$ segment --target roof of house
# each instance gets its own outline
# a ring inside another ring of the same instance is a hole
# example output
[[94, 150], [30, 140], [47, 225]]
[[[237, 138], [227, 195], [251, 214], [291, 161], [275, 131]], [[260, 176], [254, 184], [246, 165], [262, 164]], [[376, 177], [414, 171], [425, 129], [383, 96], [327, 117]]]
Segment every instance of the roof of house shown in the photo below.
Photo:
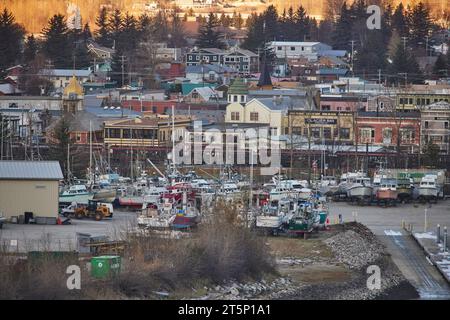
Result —
[[419, 108], [423, 111], [430, 110], [446, 110], [450, 111], [450, 103], [449, 103], [445, 101], [440, 101], [436, 102], [426, 106], [422, 106]]
[[397, 118], [401, 119], [410, 118], [420, 118], [420, 112], [416, 111], [404, 112], [399, 111], [397, 112], [386, 112], [366, 111], [358, 111], [357, 115], [360, 117], [381, 118]]
[[240, 54], [251, 57], [256, 57], [259, 56], [255, 53], [249, 50], [238, 48], [232, 48], [224, 55], [227, 55]]
[[277, 46], [277, 45], [294, 46], [311, 46], [316, 45], [321, 43], [319, 42], [306, 42], [288, 41], [272, 41], [271, 44]]
[[91, 75], [92, 71], [88, 70], [83, 70], [63, 69], [44, 69], [40, 70], [39, 74], [44, 75], [60, 77], [70, 77], [74, 76], [79, 77], [88, 77]]
[[270, 90], [251, 90], [249, 91], [249, 95], [257, 97], [260, 96], [265, 96], [269, 97], [278, 96], [301, 97], [306, 97], [307, 94], [306, 91], [302, 91], [294, 89], [272, 89]]
[[241, 78], [239, 77], [235, 79], [228, 89], [228, 94], [243, 95], [245, 95], [249, 93], [248, 87], [244, 80]]
[[200, 65], [188, 66], [186, 68], [186, 74], [190, 73], [194, 73], [198, 74], [207, 73], [211, 71], [216, 73], [219, 74], [228, 73], [232, 73], [236, 72], [235, 70], [229, 67], [225, 66], [221, 66], [214, 64], [198, 64]]
[[345, 50], [321, 50], [320, 53], [322, 56], [333, 57], [345, 57], [347, 53], [347, 51]]
[[200, 49], [190, 52], [193, 53], [199, 53], [199, 51], [201, 51], [210, 53], [215, 54], [225, 54], [225, 51], [221, 49], [215, 48], [200, 48]]
[[192, 94], [194, 91], [198, 93], [205, 101], [209, 101], [211, 97], [217, 97], [217, 94], [215, 90], [209, 87], [199, 87], [192, 89], [190, 93], [188, 95]]
[[317, 72], [318, 74], [323, 75], [345, 75], [349, 72], [348, 71], [347, 69], [339, 68], [320, 68]]
[[0, 162], [0, 180], [60, 180], [64, 178], [61, 169], [60, 165], [58, 161], [20, 161], [4, 160]]
[[284, 111], [294, 107], [294, 104], [292, 100], [288, 97], [285, 97], [281, 98], [256, 98], [250, 101], [249, 103], [252, 101], [256, 101], [262, 104], [271, 110], [276, 111]]

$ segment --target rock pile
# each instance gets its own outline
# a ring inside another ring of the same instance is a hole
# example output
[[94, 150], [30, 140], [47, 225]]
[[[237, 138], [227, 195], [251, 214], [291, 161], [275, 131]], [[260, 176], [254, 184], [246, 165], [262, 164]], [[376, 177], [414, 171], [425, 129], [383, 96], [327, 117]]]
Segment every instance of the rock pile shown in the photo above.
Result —
[[232, 282], [225, 284], [216, 286], [213, 288], [206, 288], [208, 294], [200, 299], [205, 300], [213, 299], [228, 300], [258, 299], [276, 299], [284, 296], [293, 294], [296, 288], [292, 283], [290, 279], [281, 277], [270, 282], [263, 280], [256, 282], [240, 283], [236, 282]]
[[384, 247], [373, 237], [368, 237], [364, 234], [358, 233], [352, 230], [349, 230], [335, 235], [325, 240], [325, 242], [330, 248], [338, 260], [340, 262], [352, 269], [359, 269], [375, 261], [381, 257], [384, 252]]

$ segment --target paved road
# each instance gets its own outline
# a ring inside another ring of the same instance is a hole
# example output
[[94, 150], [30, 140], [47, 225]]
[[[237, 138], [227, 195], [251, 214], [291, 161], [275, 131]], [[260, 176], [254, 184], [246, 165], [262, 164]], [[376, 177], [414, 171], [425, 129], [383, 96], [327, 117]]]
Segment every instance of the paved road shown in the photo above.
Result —
[[403, 231], [401, 225], [403, 220], [407, 223], [412, 223], [414, 230], [423, 232], [425, 223], [425, 209], [427, 209], [427, 220], [428, 230], [438, 224], [450, 226], [450, 201], [443, 201], [430, 207], [427, 205], [421, 205], [403, 204], [396, 207], [384, 208], [373, 206], [365, 207], [350, 205], [343, 203], [331, 203], [330, 207], [331, 219], [340, 214], [342, 214], [344, 221], [351, 221], [355, 219], [369, 227], [386, 246], [388, 251], [391, 255], [393, 260], [411, 284], [415, 286], [419, 293], [422, 299], [450, 299], [450, 287], [443, 277], [431, 263], [427, 260], [423, 251], [413, 239]]
[[[115, 211], [112, 219], [107, 219], [100, 221], [95, 221], [91, 219], [86, 219], [80, 220], [72, 219], [72, 225], [29, 225], [7, 224], [0, 231], [0, 244], [6, 245], [9, 250], [23, 252], [35, 250], [76, 250], [76, 232], [87, 233], [93, 236], [107, 235], [112, 239], [117, 239], [123, 231], [128, 229], [136, 224], [136, 213]], [[11, 240], [17, 240], [17, 248], [11, 246]]]

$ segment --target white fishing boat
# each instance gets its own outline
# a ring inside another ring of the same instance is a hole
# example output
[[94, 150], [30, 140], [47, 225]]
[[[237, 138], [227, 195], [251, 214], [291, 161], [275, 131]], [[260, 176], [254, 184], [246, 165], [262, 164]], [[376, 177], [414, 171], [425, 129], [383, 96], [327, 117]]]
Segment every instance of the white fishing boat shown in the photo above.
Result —
[[79, 204], [86, 204], [91, 200], [93, 199], [95, 193], [89, 192], [85, 185], [72, 185], [68, 189], [64, 191], [59, 194], [59, 202], [62, 203], [70, 203], [75, 202]]
[[421, 180], [418, 190], [418, 194], [419, 199], [428, 200], [433, 199], [437, 199], [439, 196], [440, 191], [440, 187], [437, 182], [437, 176], [435, 175], [429, 174], [424, 176]]
[[333, 176], [322, 176], [319, 185], [318, 189], [321, 194], [327, 195], [331, 195], [337, 191], [338, 189], [338, 184], [336, 178]]
[[372, 187], [370, 178], [366, 177], [357, 177], [351, 184], [347, 189], [347, 196], [351, 199], [368, 199], [372, 197], [373, 193], [373, 187]]
[[397, 180], [395, 179], [383, 178], [385, 179], [381, 179], [381, 182], [379, 187], [377, 191], [376, 192], [376, 196], [377, 200], [386, 202], [393, 201], [397, 200], [398, 196], [397, 184]]

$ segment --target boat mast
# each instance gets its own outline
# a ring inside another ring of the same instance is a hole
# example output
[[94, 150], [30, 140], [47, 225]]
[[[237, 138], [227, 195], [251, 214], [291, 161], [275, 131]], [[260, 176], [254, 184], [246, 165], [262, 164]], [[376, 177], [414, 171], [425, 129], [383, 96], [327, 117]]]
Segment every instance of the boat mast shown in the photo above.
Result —
[[92, 121], [89, 121], [89, 142], [90, 146], [89, 148], [90, 156], [89, 167], [90, 183], [92, 184], [92, 150]]
[[251, 211], [252, 207], [252, 200], [253, 193], [252, 195], [253, 177], [253, 164], [254, 166], [253, 159], [253, 149], [250, 149], [250, 177], [249, 194], [249, 208]]

